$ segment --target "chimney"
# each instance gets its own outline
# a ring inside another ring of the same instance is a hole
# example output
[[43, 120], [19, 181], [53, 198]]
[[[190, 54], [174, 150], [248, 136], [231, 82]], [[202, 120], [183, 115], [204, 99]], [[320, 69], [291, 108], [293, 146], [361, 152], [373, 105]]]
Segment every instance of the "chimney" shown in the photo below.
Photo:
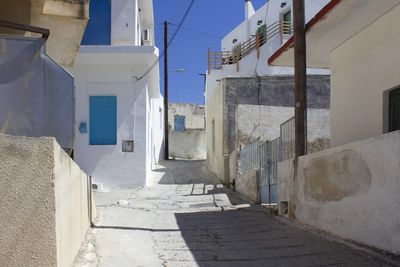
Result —
[[251, 0], [245, 0], [245, 20], [248, 21], [252, 15], [253, 16], [255, 13], [255, 11], [253, 6]]

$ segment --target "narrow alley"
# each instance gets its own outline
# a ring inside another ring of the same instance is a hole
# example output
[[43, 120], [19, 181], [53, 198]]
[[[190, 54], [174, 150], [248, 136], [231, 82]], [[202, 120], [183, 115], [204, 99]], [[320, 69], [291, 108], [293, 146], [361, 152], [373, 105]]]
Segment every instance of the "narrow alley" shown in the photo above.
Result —
[[153, 186], [110, 192], [95, 192], [94, 196], [98, 215], [94, 229], [90, 230], [87, 241], [83, 245], [74, 266], [259, 266], [397, 266], [379, 255], [349, 247], [349, 246], [270, 214], [263, 207], [250, 205], [235, 193], [219, 184], [218, 179], [206, 169], [203, 161], [169, 161], [158, 168], [153, 174]]

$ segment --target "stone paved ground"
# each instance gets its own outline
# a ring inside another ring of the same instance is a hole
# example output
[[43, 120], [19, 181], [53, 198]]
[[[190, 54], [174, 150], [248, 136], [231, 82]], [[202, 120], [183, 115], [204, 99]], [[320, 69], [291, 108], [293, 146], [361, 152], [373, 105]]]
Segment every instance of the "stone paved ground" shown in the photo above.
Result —
[[170, 162], [159, 168], [155, 174], [153, 186], [104, 193], [96, 192], [95, 197], [98, 215], [96, 222], [96, 228], [91, 231], [76, 261], [76, 266], [114, 266], [118, 267], [131, 266], [302, 266], [395, 266], [395, 264], [378, 255], [355, 249], [343, 244], [324, 238], [319, 235], [267, 214], [263, 207], [252, 207], [234, 193], [221, 187], [215, 177], [203, 168], [203, 162]]

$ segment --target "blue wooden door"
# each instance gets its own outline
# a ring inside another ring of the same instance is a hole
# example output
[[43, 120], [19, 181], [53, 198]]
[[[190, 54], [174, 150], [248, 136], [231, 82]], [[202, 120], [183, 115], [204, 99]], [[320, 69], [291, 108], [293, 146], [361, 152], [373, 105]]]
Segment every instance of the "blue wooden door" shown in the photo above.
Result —
[[117, 98], [114, 96], [91, 96], [90, 99], [90, 133], [89, 131], [90, 139], [90, 145], [115, 145], [117, 142], [116, 134], [117, 122]]
[[184, 132], [185, 130], [185, 116], [179, 115], [175, 115], [174, 120], [174, 131], [179, 132]]

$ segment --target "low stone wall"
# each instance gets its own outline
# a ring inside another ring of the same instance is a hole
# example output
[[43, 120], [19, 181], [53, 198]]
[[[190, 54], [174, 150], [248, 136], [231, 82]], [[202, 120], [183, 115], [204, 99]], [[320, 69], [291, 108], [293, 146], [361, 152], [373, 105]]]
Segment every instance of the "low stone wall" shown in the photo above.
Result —
[[0, 135], [0, 201], [2, 205], [0, 209], [0, 253], [1, 265], [6, 266], [71, 266], [90, 225], [88, 210], [88, 177], [60, 147], [53, 138], [31, 138]]
[[169, 149], [170, 157], [188, 159], [206, 159], [206, 139], [204, 130], [190, 130], [183, 132], [177, 132], [173, 131], [169, 133]]
[[291, 162], [283, 162], [278, 165], [278, 177], [279, 187], [286, 190], [280, 190], [280, 201], [284, 201], [287, 196], [289, 201], [289, 214], [301, 222], [334, 234], [342, 238], [355, 241], [362, 244], [391, 252], [400, 255], [400, 163], [400, 131], [326, 150], [299, 158], [297, 175], [294, 180], [289, 167]]
[[255, 204], [259, 204], [260, 202], [260, 193], [259, 178], [259, 174], [257, 170], [253, 170], [240, 174], [239, 173], [237, 177], [235, 180], [235, 191], [236, 191], [247, 198], [252, 202]]

